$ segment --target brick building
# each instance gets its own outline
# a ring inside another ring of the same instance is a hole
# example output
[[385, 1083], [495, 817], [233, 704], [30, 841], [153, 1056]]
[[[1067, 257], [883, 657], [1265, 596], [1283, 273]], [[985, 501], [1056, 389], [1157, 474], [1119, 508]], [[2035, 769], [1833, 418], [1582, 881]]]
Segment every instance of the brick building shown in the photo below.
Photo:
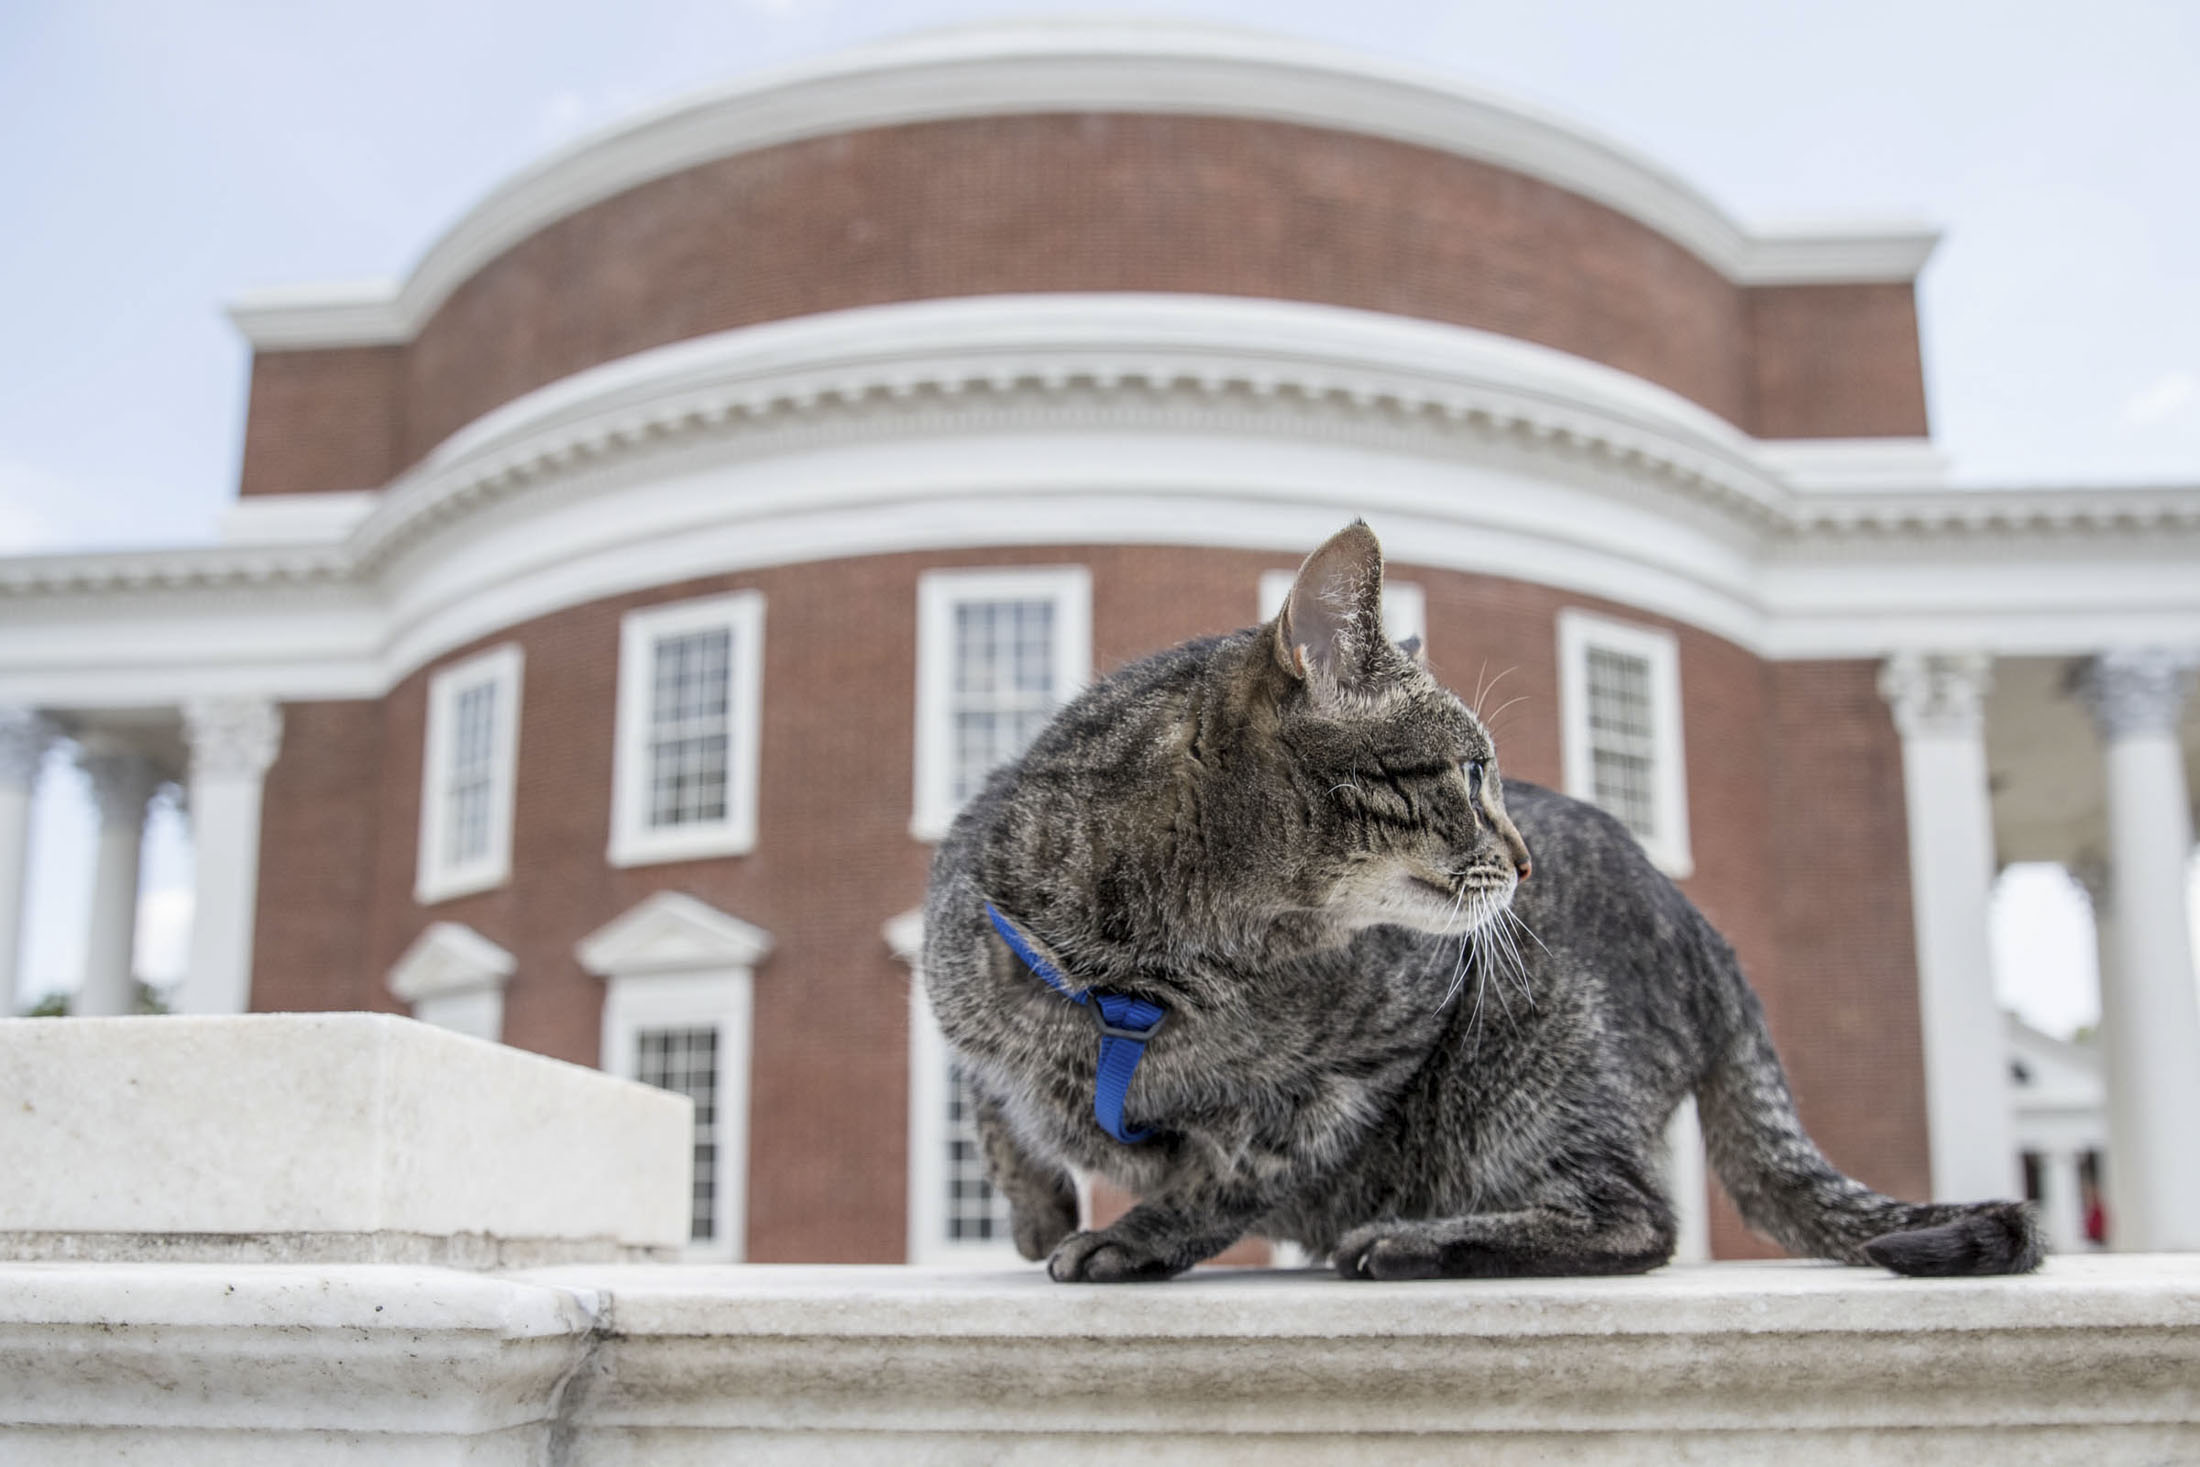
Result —
[[[1752, 233], [1660, 167], [1568, 125], [1427, 77], [1260, 38], [1058, 27], [923, 37], [673, 104], [547, 158], [487, 195], [396, 284], [264, 291], [232, 308], [255, 351], [239, 499], [219, 548], [0, 562], [0, 852], [21, 861], [30, 751], [73, 737], [105, 812], [86, 1011], [126, 997], [136, 832], [159, 779], [188, 779], [200, 892], [185, 1009], [392, 1009], [697, 1094], [699, 1256], [888, 1261], [998, 1253], [951, 1066], [908, 984], [928, 848], [972, 783], [1081, 682], [1146, 651], [1272, 613], [1275, 575], [1354, 514], [1385, 537], [1398, 618], [1462, 692], [1487, 684], [1507, 771], [1604, 801], [1732, 939], [1765, 999], [1810, 1127], [1838, 1164], [1904, 1196], [2001, 1194], [2019, 1185], [1985, 937], [1994, 862], [2045, 858], [2119, 876], [2105, 996], [2115, 1145], [2132, 1239], [2168, 1242], [2199, 1179], [2160, 1115], [2200, 1112], [2190, 958], [2177, 950], [2197, 732], [2180, 699], [2200, 624], [2200, 491], [1950, 490], [1930, 441], [1913, 284], [1934, 243], [1929, 230]], [[1720, 1255], [1762, 1250], [1702, 1182], [1682, 1117], [1678, 1186]], [[14, 923], [19, 880], [0, 869], [0, 927]]]

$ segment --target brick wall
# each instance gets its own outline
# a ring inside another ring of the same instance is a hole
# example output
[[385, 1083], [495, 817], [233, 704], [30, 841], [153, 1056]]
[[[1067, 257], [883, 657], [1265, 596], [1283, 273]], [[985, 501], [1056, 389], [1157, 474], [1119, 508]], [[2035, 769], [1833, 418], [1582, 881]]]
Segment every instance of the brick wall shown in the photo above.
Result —
[[348, 491], [379, 488], [401, 468], [398, 415], [407, 357], [402, 347], [260, 352], [253, 359], [240, 486], [241, 495]]
[[369, 960], [368, 930], [383, 873], [375, 859], [385, 791], [382, 762], [385, 707], [375, 701], [286, 704], [283, 743], [265, 781], [250, 1006], [259, 1011], [376, 1009], [402, 1011], [381, 981], [388, 965], [376, 969]]
[[452, 293], [408, 348], [265, 352], [256, 362], [242, 482], [245, 494], [358, 488], [379, 484], [486, 410], [594, 364], [713, 331], [851, 306], [1005, 292], [1108, 291], [1196, 292], [1327, 303], [1476, 327], [1553, 347], [1656, 381], [1761, 436], [1914, 435], [1925, 425], [1910, 286], [1738, 288], [1665, 236], [1596, 202], [1492, 165], [1390, 140], [1261, 120], [1133, 115], [970, 118], [869, 130], [757, 150], [651, 181], [552, 223], [498, 257]]
[[[879, 926], [920, 901], [928, 849], [911, 839], [916, 578], [929, 567], [1082, 562], [1092, 568], [1096, 671], [1189, 636], [1251, 622], [1259, 574], [1289, 557], [1209, 549], [1103, 546], [889, 555], [779, 568], [668, 586], [546, 615], [448, 657], [515, 640], [526, 650], [512, 879], [504, 888], [422, 909], [412, 902], [426, 686], [432, 666], [405, 678], [381, 704], [298, 705], [268, 787], [255, 1003], [259, 1007], [390, 1007], [382, 976], [430, 920], [465, 921], [518, 956], [505, 1015], [507, 1041], [586, 1064], [597, 1059], [601, 985], [577, 966], [574, 943], [657, 889], [681, 889], [772, 932], [778, 945], [756, 974], [749, 1238], [756, 1260], [896, 1260], [903, 1256], [907, 1085], [906, 971], [888, 955]], [[1811, 1128], [1836, 1160], [1882, 1187], [1924, 1196], [1926, 1155], [1899, 758], [1893, 727], [1863, 664], [1769, 664], [1695, 629], [1678, 626], [1695, 872], [1684, 887], [1728, 934], [1765, 997]], [[607, 866], [618, 619], [632, 607], [752, 586], [767, 596], [758, 845], [746, 856], [617, 870]], [[1559, 781], [1556, 612], [1571, 604], [1654, 625], [1659, 619], [1540, 586], [1399, 564], [1392, 572], [1425, 588], [1433, 667], [1465, 695], [1485, 686], [1506, 772], [1552, 785]], [[1729, 1216], [1715, 1234], [1724, 1255], [1753, 1248]]]

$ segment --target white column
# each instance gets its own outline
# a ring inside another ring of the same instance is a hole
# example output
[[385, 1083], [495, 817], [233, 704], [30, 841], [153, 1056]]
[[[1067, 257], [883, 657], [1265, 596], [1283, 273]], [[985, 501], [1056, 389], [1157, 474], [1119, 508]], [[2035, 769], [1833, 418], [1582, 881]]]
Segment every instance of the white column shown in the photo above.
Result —
[[2081, 669], [2076, 689], [2090, 708], [2103, 742], [2112, 887], [2110, 963], [2101, 976], [2106, 1078], [2111, 1092], [2109, 1236], [2120, 1250], [2200, 1250], [2200, 1017], [2187, 908], [2187, 864], [2194, 840], [2177, 723], [2195, 666], [2192, 656], [2149, 650], [2107, 653]]
[[2069, 1148], [2057, 1147], [2039, 1152], [2042, 1190], [2041, 1208], [2050, 1241], [2055, 1251], [2065, 1253], [2082, 1251], [2086, 1247], [2078, 1152]]
[[1696, 1263], [1711, 1261], [1707, 1159], [1695, 1096], [1684, 1097], [1667, 1124], [1665, 1135], [1668, 1161], [1667, 1181], [1675, 1211], [1677, 1228], [1673, 1262]]
[[2099, 1181], [2107, 1222], [2107, 1245], [2113, 1249], [2123, 1245], [2117, 1220], [2135, 1205], [2136, 1193], [2126, 1193], [2140, 1180], [2131, 1169], [2121, 1165], [2116, 1149], [2118, 1139], [2133, 1135], [2140, 1120], [2132, 1114], [2143, 1099], [2129, 1082], [2132, 1070], [2118, 1058], [2130, 1052], [2132, 1040], [2118, 1031], [2132, 1018], [2127, 1005], [2118, 1004], [2111, 990], [2121, 963], [2116, 935], [2114, 883], [2107, 860], [2092, 854], [2067, 866], [2088, 894], [2095, 929], [2098, 985], [2102, 1010], [2098, 1034], [2104, 1074], [2104, 1109], [2110, 1144], [2104, 1153]]
[[17, 994], [30, 817], [39, 771], [58, 730], [48, 719], [29, 709], [0, 706], [0, 1015], [11, 1011]]
[[94, 737], [79, 760], [91, 779], [100, 819], [94, 886], [86, 948], [84, 978], [70, 1011], [76, 1015], [118, 1015], [133, 1012], [135, 998], [134, 951], [143, 831], [149, 802], [160, 782], [157, 770], [144, 755], [104, 745]]
[[2003, 1023], [1993, 990], [1988, 914], [1995, 857], [1983, 732], [1983, 700], [1990, 682], [1990, 660], [1981, 654], [1898, 654], [1883, 666], [1879, 689], [1891, 704], [1902, 739], [1914, 927], [1916, 935], [1933, 1195], [1938, 1200], [1972, 1200], [2020, 1195], [2021, 1171], [2013, 1137]]
[[195, 856], [193, 925], [188, 969], [173, 1006], [178, 1013], [245, 1013], [249, 1004], [264, 776], [279, 748], [282, 730], [281, 708], [268, 701], [251, 699], [203, 699], [186, 704], [182, 716], [191, 759], [189, 806]]

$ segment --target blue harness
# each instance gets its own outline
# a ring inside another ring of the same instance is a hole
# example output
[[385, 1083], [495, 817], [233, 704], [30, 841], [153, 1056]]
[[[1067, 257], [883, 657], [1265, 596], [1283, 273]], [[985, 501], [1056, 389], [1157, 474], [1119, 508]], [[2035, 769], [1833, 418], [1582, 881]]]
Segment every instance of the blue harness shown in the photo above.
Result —
[[1112, 1138], [1129, 1145], [1141, 1142], [1153, 1134], [1150, 1129], [1126, 1130], [1124, 1112], [1127, 1091], [1147, 1045], [1161, 1029], [1169, 1011], [1152, 1001], [1100, 990], [1077, 990], [1012, 922], [988, 901], [985, 910], [993, 927], [1014, 954], [1043, 982], [1075, 1003], [1092, 1008], [1101, 1032], [1093, 1105], [1095, 1120]]

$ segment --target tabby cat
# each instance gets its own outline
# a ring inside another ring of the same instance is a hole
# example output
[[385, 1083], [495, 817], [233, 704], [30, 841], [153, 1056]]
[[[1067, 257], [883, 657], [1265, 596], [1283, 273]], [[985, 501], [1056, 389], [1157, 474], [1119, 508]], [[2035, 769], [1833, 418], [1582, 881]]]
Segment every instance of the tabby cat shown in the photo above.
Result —
[[[1729, 947], [1615, 821], [1591, 806], [1500, 775], [1489, 731], [1418, 657], [1381, 634], [1382, 552], [1358, 521], [1309, 556], [1280, 615], [1265, 626], [1189, 643], [1129, 665], [1077, 697], [958, 817], [931, 869], [922, 970], [934, 1011], [974, 1090], [990, 1176], [1011, 1205], [1016, 1245], [1062, 1281], [1143, 1281], [1176, 1275], [1250, 1233], [1298, 1243], [1348, 1278], [1604, 1274], [1648, 1271], [1671, 1257], [1676, 1222], [1659, 1177], [1663, 1127], [1683, 1096], [1698, 1097], [1710, 1160], [1748, 1223], [1793, 1252], [1924, 1275], [2014, 1273], [2036, 1268], [2044, 1251], [2035, 1217], [2022, 1202], [1916, 1205], [1878, 1195], [1832, 1168], [1803, 1131], [1761, 1013]], [[1104, 1177], [1142, 1199], [1111, 1227], [1078, 1232], [1073, 1169]], [[1146, 1039], [1101, 1067], [1097, 996]], [[1121, 1070], [1134, 1063], [1114, 1134], [1096, 1118], [1097, 1067]]]

